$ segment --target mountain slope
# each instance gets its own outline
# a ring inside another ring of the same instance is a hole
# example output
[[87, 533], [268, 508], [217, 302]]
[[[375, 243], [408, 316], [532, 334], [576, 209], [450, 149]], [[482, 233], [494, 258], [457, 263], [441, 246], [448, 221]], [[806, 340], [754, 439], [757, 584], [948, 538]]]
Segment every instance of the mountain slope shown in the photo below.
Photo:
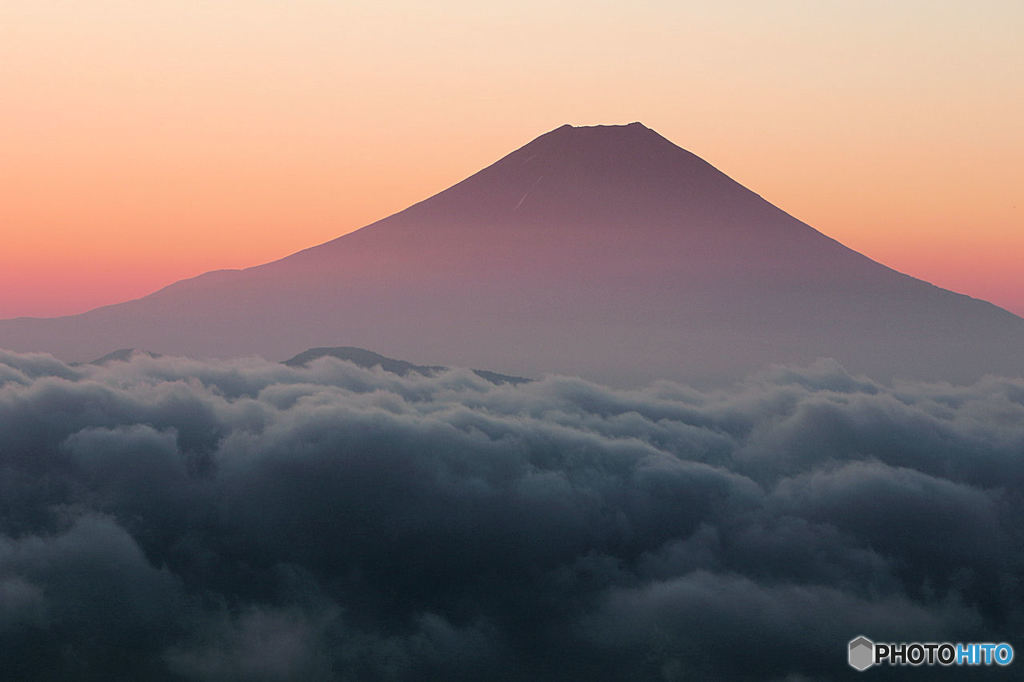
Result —
[[820, 356], [834, 357], [851, 369], [885, 379], [896, 376], [967, 381], [987, 372], [1020, 374], [1024, 365], [1024, 320], [990, 304], [943, 290], [880, 265], [810, 228], [648, 128], [636, 123], [625, 126], [563, 127], [551, 131], [453, 187], [363, 229], [268, 264], [239, 271], [218, 271], [180, 282], [144, 298], [61, 319], [0, 321], [0, 346], [18, 350], [46, 350], [68, 359], [90, 358], [111, 347], [132, 346], [205, 357], [255, 353], [282, 359], [311, 346], [344, 345], [368, 347], [424, 362], [491, 367], [516, 374], [573, 373], [620, 384], [662, 377], [692, 380], [731, 379], [771, 362], [806, 362]]

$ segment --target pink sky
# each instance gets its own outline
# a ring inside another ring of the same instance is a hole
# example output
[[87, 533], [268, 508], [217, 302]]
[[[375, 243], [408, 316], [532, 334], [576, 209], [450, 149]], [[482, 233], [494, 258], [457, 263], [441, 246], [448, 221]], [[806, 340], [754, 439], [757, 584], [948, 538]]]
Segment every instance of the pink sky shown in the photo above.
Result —
[[940, 3], [926, 2], [717, 3], [715, 8], [657, 1], [640, 7], [597, 2], [544, 3], [390, 2], [356, 10], [330, 0], [279, 3], [98, 0], [88, 3], [9, 0], [0, 7], [0, 82], [5, 93], [0, 122], [0, 316], [66, 314], [138, 296], [204, 270], [258, 264], [350, 231], [435, 193], [557, 125], [642, 121], [815, 228], [896, 269], [1024, 314], [1024, 207], [1019, 200], [1024, 144], [1024, 43], [1024, 6], [1017, 2]]

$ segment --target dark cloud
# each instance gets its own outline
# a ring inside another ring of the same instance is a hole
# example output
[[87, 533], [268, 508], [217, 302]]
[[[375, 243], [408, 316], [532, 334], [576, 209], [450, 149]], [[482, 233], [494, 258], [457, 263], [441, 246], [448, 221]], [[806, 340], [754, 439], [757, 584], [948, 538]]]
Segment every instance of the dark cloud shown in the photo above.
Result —
[[972, 386], [877, 384], [823, 361], [806, 368], [774, 368], [728, 390], [702, 392], [665, 382], [634, 390], [613, 390], [577, 379], [552, 376], [529, 384], [495, 386], [467, 369], [402, 377], [328, 358], [297, 368], [251, 359], [210, 363], [138, 354], [102, 365], [67, 366], [47, 356], [0, 353], [0, 670], [15, 679], [396, 680], [417, 679], [835, 679], [847, 676], [844, 643], [858, 633], [886, 640], [1021, 640], [1024, 599], [1024, 381], [989, 377]]

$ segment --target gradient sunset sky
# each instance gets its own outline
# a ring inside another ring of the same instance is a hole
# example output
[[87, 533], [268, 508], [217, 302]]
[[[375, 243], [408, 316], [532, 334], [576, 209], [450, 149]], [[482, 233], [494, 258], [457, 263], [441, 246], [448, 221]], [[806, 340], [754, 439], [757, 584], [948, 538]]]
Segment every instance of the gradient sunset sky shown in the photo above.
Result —
[[558, 125], [641, 121], [805, 222], [876, 260], [944, 287], [986, 299], [1024, 315], [1024, 203], [1021, 198], [1024, 152], [1024, 4], [1018, 0], [805, 2], [536, 2], [377, 2], [233, 0], [3, 0], [0, 17], [0, 317], [67, 314], [143, 295], [173, 281], [212, 269], [255, 265], [336, 237], [434, 194]]

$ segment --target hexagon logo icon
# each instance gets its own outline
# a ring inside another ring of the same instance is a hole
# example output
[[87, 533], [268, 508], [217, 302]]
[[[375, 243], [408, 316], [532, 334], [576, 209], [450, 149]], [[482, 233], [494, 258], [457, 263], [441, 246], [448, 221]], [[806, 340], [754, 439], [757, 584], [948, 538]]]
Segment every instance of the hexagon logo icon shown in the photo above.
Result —
[[848, 647], [848, 661], [850, 666], [859, 671], [864, 671], [873, 665], [874, 653], [874, 645], [872, 641], [863, 636], [859, 636], [849, 642]]

